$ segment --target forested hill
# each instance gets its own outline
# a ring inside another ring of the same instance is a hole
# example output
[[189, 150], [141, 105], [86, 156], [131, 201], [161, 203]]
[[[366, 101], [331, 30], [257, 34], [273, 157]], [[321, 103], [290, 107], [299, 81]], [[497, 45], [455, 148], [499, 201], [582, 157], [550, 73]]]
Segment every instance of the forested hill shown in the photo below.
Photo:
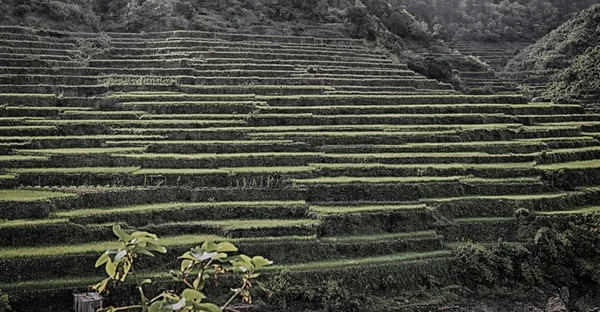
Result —
[[563, 69], [569, 66], [577, 56], [585, 52], [588, 48], [597, 46], [600, 42], [600, 3], [580, 13], [575, 17], [562, 25], [527, 48], [514, 58], [508, 65], [511, 70], [521, 71], [532, 70], [542, 71], [544, 70]]
[[534, 40], [546, 34], [557, 27], [578, 12], [600, 2], [599, 0], [465, 0], [393, 0], [399, 5], [404, 5], [410, 13], [420, 20], [428, 24], [430, 29], [436, 32], [436, 36], [449, 40], [511, 41]]
[[509, 71], [517, 72], [521, 71], [548, 72], [556, 72], [549, 89], [548, 95], [554, 99], [566, 99], [570, 102], [575, 100], [596, 103], [600, 102], [600, 51], [598, 47], [600, 43], [600, 3], [582, 12], [518, 54], [507, 66]]
[[[202, 0], [0, 0], [0, 24], [30, 26], [63, 30], [136, 32], [141, 31], [159, 31], [179, 29], [247, 32], [258, 33], [284, 29], [292, 34], [311, 35], [311, 25], [318, 26], [321, 35], [335, 36], [341, 34], [334, 25], [344, 22], [344, 10], [358, 3], [363, 3], [371, 9], [401, 12], [405, 10], [417, 19], [425, 31], [433, 34], [435, 38], [448, 40], [483, 40], [487, 41], [510, 40], [534, 40], [546, 34], [567, 20], [574, 14], [600, 1], [596, 0], [387, 0], [254, 0], [230, 0], [224, 1]], [[406, 32], [407, 21], [397, 22], [395, 27]]]

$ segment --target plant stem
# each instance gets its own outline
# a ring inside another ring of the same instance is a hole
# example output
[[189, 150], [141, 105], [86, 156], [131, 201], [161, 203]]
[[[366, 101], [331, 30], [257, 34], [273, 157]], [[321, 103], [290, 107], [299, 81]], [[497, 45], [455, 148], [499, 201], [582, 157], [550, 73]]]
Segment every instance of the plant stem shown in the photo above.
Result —
[[136, 305], [132, 306], [129, 306], [116, 308], [112, 311], [120, 311], [133, 309], [138, 308], [143, 308], [143, 306], [141, 305]]
[[240, 294], [244, 288], [245, 284], [244, 286], [236, 291], [233, 295], [221, 308], [221, 310], [223, 310]]

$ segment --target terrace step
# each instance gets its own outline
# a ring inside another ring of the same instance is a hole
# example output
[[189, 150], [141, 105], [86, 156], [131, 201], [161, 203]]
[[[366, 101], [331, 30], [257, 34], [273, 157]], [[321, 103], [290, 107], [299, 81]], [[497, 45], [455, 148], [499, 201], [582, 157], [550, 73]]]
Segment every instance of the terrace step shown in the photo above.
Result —
[[508, 241], [518, 241], [518, 225], [515, 218], [466, 218], [462, 219], [455, 219], [452, 224], [435, 228], [444, 238], [448, 242], [463, 242], [467, 241], [490, 242], [495, 242], [500, 239]]
[[421, 198], [442, 197], [454, 197], [474, 195], [504, 195], [524, 193], [531, 194], [545, 192], [549, 188], [536, 178], [526, 177], [522, 178], [500, 179], [472, 178], [463, 176], [427, 176], [423, 177], [324, 177], [309, 179], [291, 179], [296, 184], [308, 188], [306, 200], [311, 201], [380, 201], [413, 201]]
[[[161, 237], [160, 241], [162, 245], [168, 248], [168, 253], [138, 263], [138, 268], [145, 271], [157, 269], [171, 263], [176, 256], [201, 243], [206, 239], [225, 240], [235, 243], [242, 253], [262, 255], [270, 259], [278, 259], [278, 264], [295, 264], [314, 261], [328, 261], [348, 259], [357, 259], [370, 256], [381, 256], [406, 252], [432, 252], [443, 248], [443, 243], [440, 237], [433, 231], [362, 236], [317, 238], [312, 236], [249, 238], [227, 238], [211, 235], [190, 235]], [[2, 256], [0, 260], [0, 275], [5, 283], [30, 280], [41, 278], [58, 278], [66, 276], [95, 276], [99, 273], [94, 268], [94, 264], [99, 254], [114, 246], [114, 242], [96, 242], [78, 245], [46, 246], [42, 251], [37, 247], [6, 248], [0, 249]], [[33, 268], [33, 263], [33, 259], [37, 265], [47, 268], [43, 274]], [[59, 268], [58, 262], [68, 267]]]

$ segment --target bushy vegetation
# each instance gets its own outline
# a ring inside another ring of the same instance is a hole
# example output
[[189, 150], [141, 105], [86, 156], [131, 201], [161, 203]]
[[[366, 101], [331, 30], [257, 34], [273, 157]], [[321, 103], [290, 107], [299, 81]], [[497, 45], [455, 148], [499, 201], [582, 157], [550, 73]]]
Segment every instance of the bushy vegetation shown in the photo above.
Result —
[[492, 287], [520, 284], [532, 286], [547, 286], [552, 285], [584, 288], [600, 283], [600, 215], [594, 214], [580, 217], [566, 224], [549, 220], [545, 217], [535, 217], [528, 213], [519, 213], [522, 223], [522, 231], [529, 237], [534, 234], [533, 238], [528, 238], [528, 242], [524, 245], [499, 242], [496, 246], [469, 245], [459, 248], [456, 254], [458, 276], [462, 276], [464, 284], [471, 287]]
[[565, 23], [524, 50], [508, 63], [507, 68], [513, 71], [541, 71], [553, 69], [561, 70], [570, 66], [578, 56], [584, 53], [589, 48], [597, 46], [600, 42], [600, 4], [581, 12], [577, 16]]
[[484, 0], [396, 0], [391, 2], [406, 6], [407, 10], [418, 19], [426, 23], [429, 29], [435, 33], [438, 38], [449, 40], [465, 40], [469, 41], [478, 40], [492, 41], [509, 40], [531, 40], [544, 35], [568, 19], [571, 14], [586, 8], [598, 1], [592, 0], [561, 1], [557, 0], [504, 0], [500, 1]]
[[596, 102], [600, 101], [600, 49], [597, 45], [596, 47], [587, 49], [586, 52], [576, 58], [570, 66], [556, 76], [549, 88], [548, 95], [557, 102], [562, 101], [570, 102], [577, 101]]
[[[252, 303], [252, 286], [268, 291], [257, 279], [260, 275], [259, 270], [273, 263], [260, 255], [252, 258], [242, 254], [233, 255], [239, 250], [231, 242], [220, 242], [206, 241], [200, 246], [191, 249], [178, 258], [181, 262], [179, 270], [171, 270], [169, 274], [172, 280], [183, 285], [183, 291], [165, 290], [154, 297], [150, 296], [147, 288], [154, 283], [151, 279], [141, 279], [140, 275], [134, 268], [137, 258], [142, 255], [153, 257], [155, 253], [166, 253], [167, 249], [159, 244], [157, 235], [148, 232], [122, 229], [120, 225], [114, 225], [112, 229], [120, 244], [120, 248], [107, 250], [96, 260], [95, 267], [104, 267], [108, 277], [91, 287], [100, 293], [108, 293], [109, 289], [113, 288], [127, 281], [129, 277], [136, 279], [136, 287], [139, 293], [139, 304], [131, 305], [117, 308], [112, 306], [101, 310], [107, 312], [136, 309], [152, 312], [186, 311], [191, 312], [219, 312], [227, 308], [233, 301], [240, 296], [245, 303]], [[207, 302], [204, 292], [207, 284], [216, 282], [219, 276], [227, 273], [238, 275], [241, 280], [241, 284], [238, 288], [232, 289], [233, 295], [219, 307], [213, 303]]]
[[11, 307], [9, 303], [9, 299], [8, 295], [4, 293], [0, 290], [0, 312], [7, 312], [12, 311]]

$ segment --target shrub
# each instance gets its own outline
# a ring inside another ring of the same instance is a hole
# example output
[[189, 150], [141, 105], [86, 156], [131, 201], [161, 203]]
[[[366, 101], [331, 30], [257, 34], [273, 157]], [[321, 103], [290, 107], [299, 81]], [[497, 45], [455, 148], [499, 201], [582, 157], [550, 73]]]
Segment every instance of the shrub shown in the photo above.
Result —
[[562, 98], [569, 102], [580, 100], [594, 102], [598, 102], [600, 98], [600, 47], [588, 48], [585, 53], [575, 59], [572, 65], [556, 75], [548, 90], [548, 94], [555, 102], [559, 102]]
[[[556, 222], [557, 218], [547, 217], [538, 217], [533, 219], [529, 215], [519, 221], [523, 233], [535, 233], [535, 237], [531, 239], [524, 245], [518, 245], [502, 243], [491, 247], [470, 244], [459, 249], [456, 254], [456, 270], [457, 276], [462, 276], [465, 284], [472, 287], [489, 287], [511, 285], [516, 283], [528, 285], [550, 285], [587, 287], [600, 285], [600, 214], [573, 216], [566, 222]], [[525, 215], [525, 210], [520, 210], [518, 214]]]
[[348, 8], [345, 13], [345, 26], [349, 33], [352, 38], [360, 39], [375, 40], [376, 36], [376, 30], [373, 18], [365, 7], [354, 6]]
[[11, 307], [9, 304], [9, 299], [8, 295], [4, 293], [0, 290], [0, 312], [5, 312], [12, 311]]
[[[151, 312], [185, 311], [190, 312], [220, 312], [229, 306], [237, 297], [241, 297], [244, 302], [252, 303], [251, 289], [255, 285], [262, 289], [267, 291], [261, 283], [256, 280], [260, 275], [257, 271], [261, 268], [273, 263], [261, 256], [251, 258], [243, 254], [233, 255], [238, 249], [229, 242], [215, 242], [205, 241], [202, 245], [192, 249], [179, 257], [181, 264], [179, 270], [171, 270], [169, 274], [175, 282], [181, 283], [184, 288], [180, 293], [173, 290], [164, 291], [154, 298], [147, 297], [147, 286], [153, 283], [149, 278], [142, 281], [136, 278], [136, 282], [140, 297], [140, 304], [117, 308], [111, 306], [100, 311], [107, 312], [112, 312], [131, 309], [140, 309]], [[137, 277], [134, 268], [134, 261], [141, 255], [154, 256], [153, 252], [166, 253], [166, 248], [159, 245], [157, 236], [148, 232], [129, 230], [124, 230], [118, 225], [114, 225], [113, 231], [121, 245], [118, 250], [108, 250], [100, 256], [96, 262], [96, 267], [104, 266], [108, 277], [91, 287], [101, 293], [106, 292], [111, 284], [117, 285], [126, 281], [129, 276]], [[203, 292], [207, 284], [225, 273], [237, 275], [241, 280], [241, 284], [238, 288], [232, 289], [233, 295], [220, 307], [215, 304], [203, 301], [206, 297]]]

